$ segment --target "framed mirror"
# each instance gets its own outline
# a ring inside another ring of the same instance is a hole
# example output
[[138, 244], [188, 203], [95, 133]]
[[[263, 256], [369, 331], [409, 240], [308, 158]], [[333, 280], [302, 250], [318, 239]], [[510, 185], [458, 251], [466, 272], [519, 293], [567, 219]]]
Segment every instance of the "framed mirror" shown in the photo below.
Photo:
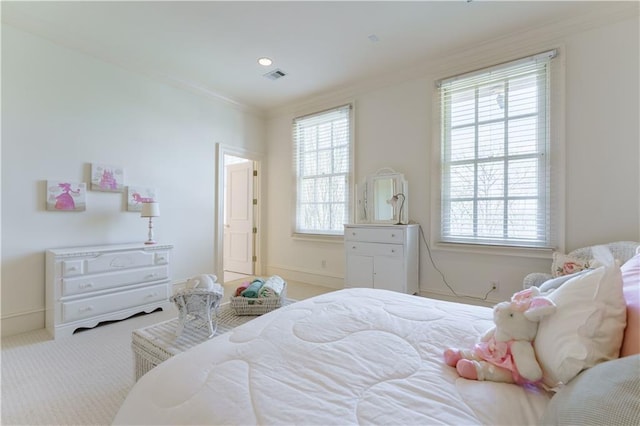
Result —
[[357, 191], [358, 198], [357, 203], [358, 208], [357, 221], [359, 223], [404, 224], [408, 224], [408, 211], [407, 198], [408, 184], [403, 174], [397, 172], [390, 168], [384, 168], [379, 170], [375, 173], [367, 176]]

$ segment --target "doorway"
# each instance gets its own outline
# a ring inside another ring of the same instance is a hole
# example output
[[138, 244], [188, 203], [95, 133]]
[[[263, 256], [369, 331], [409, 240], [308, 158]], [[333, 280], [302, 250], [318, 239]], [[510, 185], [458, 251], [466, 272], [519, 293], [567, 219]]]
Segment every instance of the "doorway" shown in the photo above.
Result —
[[223, 282], [227, 282], [252, 276], [260, 273], [260, 180], [260, 172], [261, 156], [242, 149], [218, 144], [217, 148], [218, 182], [217, 210], [218, 214], [216, 238], [217, 257], [215, 262], [217, 271], [222, 271], [221, 277]]
[[223, 248], [223, 262], [224, 280], [243, 278], [254, 274], [254, 236], [253, 232], [254, 224], [254, 207], [253, 203], [254, 197], [254, 162], [248, 159], [225, 154], [224, 159], [225, 175]]

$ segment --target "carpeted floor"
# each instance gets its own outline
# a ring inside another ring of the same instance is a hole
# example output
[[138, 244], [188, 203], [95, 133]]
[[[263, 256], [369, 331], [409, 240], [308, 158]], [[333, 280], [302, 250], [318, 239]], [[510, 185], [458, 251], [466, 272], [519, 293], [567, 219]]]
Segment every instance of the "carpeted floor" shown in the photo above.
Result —
[[131, 332], [138, 328], [176, 317], [178, 312], [172, 309], [166, 312], [160, 311], [108, 324], [89, 330], [79, 332], [68, 338], [52, 340], [47, 331], [43, 329], [2, 339], [1, 378], [2, 410], [1, 425], [109, 425], [134, 382], [134, 372], [133, 353], [131, 349]]
[[[1, 410], [0, 425], [109, 425], [134, 382], [134, 359], [131, 347], [131, 334], [133, 330], [177, 317], [177, 311], [173, 308], [165, 312], [161, 311], [107, 324], [77, 333], [70, 337], [53, 340], [45, 329], [2, 338], [1, 358]], [[329, 288], [289, 282], [288, 297], [299, 300], [333, 290]], [[225, 303], [234, 291], [238, 282], [225, 283]]]

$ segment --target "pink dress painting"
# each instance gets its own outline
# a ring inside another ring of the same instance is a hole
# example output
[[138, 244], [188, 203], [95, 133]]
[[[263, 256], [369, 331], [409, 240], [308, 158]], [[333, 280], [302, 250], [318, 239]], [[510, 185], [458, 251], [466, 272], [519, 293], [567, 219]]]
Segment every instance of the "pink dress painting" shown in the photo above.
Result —
[[86, 207], [85, 192], [85, 183], [57, 182], [48, 181], [47, 184], [48, 191], [47, 206], [47, 210], [70, 211], [84, 211]]
[[72, 194], [79, 194], [80, 192], [79, 190], [73, 191], [70, 183], [60, 183], [59, 186], [63, 192], [56, 196], [56, 200], [55, 207], [58, 210], [75, 210], [75, 202], [73, 198]]

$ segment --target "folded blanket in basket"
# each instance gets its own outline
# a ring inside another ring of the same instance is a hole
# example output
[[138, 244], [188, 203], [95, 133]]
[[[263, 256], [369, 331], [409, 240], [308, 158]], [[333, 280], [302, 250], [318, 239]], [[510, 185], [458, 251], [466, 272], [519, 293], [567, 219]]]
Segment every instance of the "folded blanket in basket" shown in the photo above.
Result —
[[264, 281], [260, 279], [255, 279], [243, 292], [242, 290], [241, 296], [244, 297], [252, 298], [256, 298], [259, 296], [259, 292], [263, 285], [264, 285]]
[[241, 293], [248, 288], [250, 284], [249, 282], [245, 282], [236, 289], [235, 292], [234, 296], [237, 297], [241, 296]]
[[285, 286], [284, 280], [280, 276], [274, 275], [267, 279], [262, 287], [259, 291], [259, 297], [263, 298], [268, 297], [279, 297], [283, 291]]

